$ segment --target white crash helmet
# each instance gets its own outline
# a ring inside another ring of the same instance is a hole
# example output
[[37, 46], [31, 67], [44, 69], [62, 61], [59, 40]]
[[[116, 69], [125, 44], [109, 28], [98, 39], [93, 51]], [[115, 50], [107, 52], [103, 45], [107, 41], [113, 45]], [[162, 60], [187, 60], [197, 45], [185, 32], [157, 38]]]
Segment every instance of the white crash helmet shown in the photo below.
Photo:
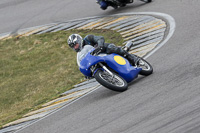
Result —
[[82, 40], [83, 40], [81, 36], [78, 34], [73, 34], [69, 36], [68, 39], [68, 44], [71, 48], [77, 52], [79, 52], [81, 50], [82, 44]]

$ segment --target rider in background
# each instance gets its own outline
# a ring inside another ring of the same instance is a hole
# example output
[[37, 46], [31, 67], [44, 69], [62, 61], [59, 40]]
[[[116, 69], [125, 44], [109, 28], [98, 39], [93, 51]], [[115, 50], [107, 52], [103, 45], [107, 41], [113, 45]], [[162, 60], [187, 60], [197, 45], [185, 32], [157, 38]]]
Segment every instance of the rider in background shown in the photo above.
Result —
[[95, 53], [105, 53], [109, 54], [114, 53], [118, 54], [124, 57], [134, 66], [136, 66], [140, 59], [141, 58], [135, 55], [131, 54], [124, 50], [120, 47], [118, 47], [111, 43], [105, 43], [105, 40], [103, 36], [87, 35], [83, 40], [82, 37], [78, 34], [73, 34], [68, 37], [68, 44], [73, 50], [77, 52], [77, 61], [78, 65], [80, 65], [78, 61], [80, 57], [78, 56], [82, 49], [83, 51], [84, 47], [89, 45], [94, 47], [96, 49], [92, 52]]
[[121, 7], [126, 6], [127, 3], [131, 3], [134, 1], [132, 0], [112, 0], [112, 2], [109, 2], [109, 0], [105, 1], [106, 0], [97, 0], [97, 3], [99, 3], [101, 9], [106, 10], [108, 6], [111, 6], [115, 9], [117, 9], [119, 5]]
[[[134, 0], [97, 0], [97, 2], [100, 6], [101, 9], [106, 10], [108, 6], [110, 6], [114, 8], [115, 9], [119, 8], [117, 7], [123, 7], [127, 5], [125, 4], [133, 3]], [[139, 0], [146, 3], [148, 3], [152, 2], [152, 0]]]

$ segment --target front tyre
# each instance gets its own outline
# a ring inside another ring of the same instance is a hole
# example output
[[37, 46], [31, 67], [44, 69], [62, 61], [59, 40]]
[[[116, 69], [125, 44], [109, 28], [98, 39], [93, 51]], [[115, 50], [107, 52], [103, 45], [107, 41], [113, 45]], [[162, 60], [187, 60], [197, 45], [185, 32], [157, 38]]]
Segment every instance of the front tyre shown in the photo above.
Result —
[[153, 73], [153, 68], [150, 63], [149, 63], [145, 60], [142, 58], [140, 58], [139, 62], [137, 67], [141, 67], [142, 69], [139, 74], [146, 76], [147, 76]]
[[127, 90], [128, 86], [127, 82], [120, 76], [117, 74], [113, 72], [112, 71], [113, 75], [113, 76], [111, 75], [107, 72], [99, 69], [95, 74], [94, 76], [97, 81], [102, 85], [107, 88], [114, 91], [122, 92], [126, 90]]

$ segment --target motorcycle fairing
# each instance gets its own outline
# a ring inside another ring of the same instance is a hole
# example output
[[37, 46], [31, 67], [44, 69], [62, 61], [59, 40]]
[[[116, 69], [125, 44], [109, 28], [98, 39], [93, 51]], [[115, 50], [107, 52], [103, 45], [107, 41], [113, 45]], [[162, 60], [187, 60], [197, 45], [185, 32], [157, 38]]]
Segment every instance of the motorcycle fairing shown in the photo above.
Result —
[[[109, 67], [116, 71], [118, 74], [128, 82], [130, 82], [135, 78], [136, 78], [138, 74], [142, 69], [142, 68], [133, 67], [129, 62], [128, 60], [119, 55], [115, 54], [112, 54], [108, 56], [107, 57], [105, 61]], [[119, 56], [124, 59], [126, 63], [125, 64], [121, 63], [123, 64], [120, 63], [116, 60], [115, 59], [116, 56]]]
[[[94, 56], [90, 54], [90, 51], [82, 60], [80, 63], [80, 68], [79, 68], [81, 72], [85, 75], [91, 77], [92, 75], [92, 71], [91, 73], [90, 67], [98, 63], [99, 62], [105, 62], [108, 66], [114, 70], [123, 78], [128, 82], [130, 82], [135, 78], [136, 78], [138, 74], [142, 69], [142, 68], [133, 67], [129, 62], [128, 60], [119, 55], [115, 54], [114, 53], [109, 55], [103, 56]], [[119, 56], [125, 60], [125, 63], [122, 64], [117, 61], [114, 58], [117, 56]]]
[[98, 57], [100, 56], [93, 56], [89, 53], [91, 52], [87, 53], [87, 55], [81, 60], [79, 68], [82, 73], [87, 76], [91, 77], [92, 76], [91, 69], [90, 71], [91, 66], [92, 66], [98, 63], [99, 62], [104, 62], [104, 58], [99, 57], [101, 58]]

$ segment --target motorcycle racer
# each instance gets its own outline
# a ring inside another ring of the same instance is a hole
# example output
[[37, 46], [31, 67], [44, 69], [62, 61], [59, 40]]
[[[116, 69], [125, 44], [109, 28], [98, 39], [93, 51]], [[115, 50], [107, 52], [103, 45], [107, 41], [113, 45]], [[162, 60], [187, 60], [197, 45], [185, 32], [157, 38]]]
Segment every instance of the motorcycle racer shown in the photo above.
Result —
[[[134, 0], [97, 0], [96, 2], [99, 4], [101, 9], [106, 10], [108, 6], [110, 6], [114, 8], [115, 9], [119, 8], [117, 7], [123, 7], [127, 5], [125, 4], [133, 3]], [[147, 3], [152, 2], [152, 0], [139, 0]]]
[[68, 37], [68, 41], [67, 41], [70, 48], [77, 52], [77, 63], [80, 67], [80, 61], [82, 57], [81, 56], [81, 51], [86, 49], [83, 48], [89, 45], [90, 46], [92, 46], [96, 49], [92, 52], [97, 53], [105, 53], [109, 54], [114, 53], [118, 54], [124, 57], [134, 66], [136, 66], [140, 59], [141, 58], [133, 54], [129, 54], [128, 52], [124, 50], [120, 47], [118, 47], [111, 43], [105, 43], [105, 40], [103, 36], [87, 35], [87, 36], [83, 38], [78, 34], [73, 34]]
[[100, 6], [101, 9], [106, 10], [108, 6], [111, 6], [115, 9], [117, 9], [119, 5], [121, 7], [126, 6], [127, 3], [131, 3], [134, 1], [132, 0], [109, 0], [111, 1], [107, 0], [108, 1], [102, 0], [97, 0], [97, 2]]

